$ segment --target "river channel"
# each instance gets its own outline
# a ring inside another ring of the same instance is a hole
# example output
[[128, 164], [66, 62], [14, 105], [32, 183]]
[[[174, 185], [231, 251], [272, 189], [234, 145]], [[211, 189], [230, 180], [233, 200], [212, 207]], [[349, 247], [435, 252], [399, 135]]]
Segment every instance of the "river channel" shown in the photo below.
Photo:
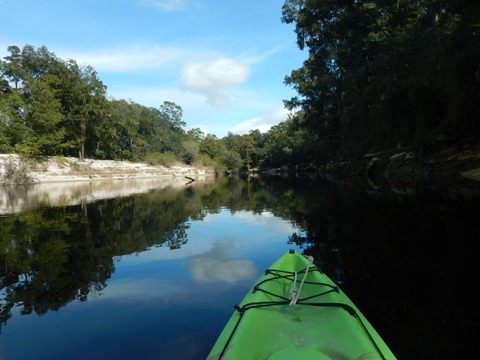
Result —
[[480, 238], [480, 198], [453, 196], [449, 193], [425, 189], [391, 189], [383, 191], [307, 178], [258, 177], [246, 179], [238, 178], [201, 179], [191, 182], [183, 178], [37, 185], [32, 188], [5, 188], [0, 190], [0, 359], [204, 359], [233, 310], [263, 271], [281, 255], [292, 248], [308, 255], [342, 288], [363, 312], [399, 359], [457, 359], [474, 357], [477, 332], [473, 325], [477, 313], [471, 292], [478, 284], [478, 259], [474, 250]]

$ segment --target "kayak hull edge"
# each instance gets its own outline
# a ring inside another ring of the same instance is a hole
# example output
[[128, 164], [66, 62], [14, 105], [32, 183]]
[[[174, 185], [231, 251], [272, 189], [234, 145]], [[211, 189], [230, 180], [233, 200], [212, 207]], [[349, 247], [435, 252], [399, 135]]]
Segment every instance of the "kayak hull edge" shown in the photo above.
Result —
[[292, 250], [282, 255], [258, 280], [235, 310], [209, 353], [207, 360], [256, 360], [260, 359], [279, 360], [298, 358], [303, 360], [354, 359], [363, 360], [386, 359], [390, 360], [396, 358], [378, 333], [348, 297], [327, 275], [323, 273], [308, 258]]

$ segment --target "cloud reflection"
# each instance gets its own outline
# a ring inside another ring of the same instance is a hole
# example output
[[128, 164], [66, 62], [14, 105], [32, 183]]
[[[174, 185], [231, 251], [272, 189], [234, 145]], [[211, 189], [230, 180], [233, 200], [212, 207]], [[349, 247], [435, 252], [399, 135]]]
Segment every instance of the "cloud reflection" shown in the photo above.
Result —
[[188, 267], [190, 271], [192, 279], [196, 282], [202, 283], [223, 282], [232, 284], [242, 280], [253, 278], [256, 275], [257, 271], [253, 261], [245, 259], [232, 258], [231, 253], [234, 249], [233, 241], [230, 239], [223, 239], [215, 242], [211, 251], [191, 257], [188, 261]]

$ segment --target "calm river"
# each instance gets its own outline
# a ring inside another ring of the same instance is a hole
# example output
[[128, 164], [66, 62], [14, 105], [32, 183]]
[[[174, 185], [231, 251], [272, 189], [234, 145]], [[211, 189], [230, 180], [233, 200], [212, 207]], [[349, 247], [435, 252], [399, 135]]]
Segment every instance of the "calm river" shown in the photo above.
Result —
[[148, 180], [95, 183], [38, 185], [34, 189], [0, 189], [0, 360], [25, 359], [204, 359], [232, 312], [259, 275], [284, 252], [292, 248], [312, 256], [328, 275], [339, 284], [373, 324], [399, 359], [457, 359], [473, 357], [478, 332], [472, 321], [479, 317], [471, 292], [478, 284], [478, 260], [474, 248], [480, 238], [480, 200], [438, 191], [402, 189], [382, 192], [334, 184], [321, 180], [273, 178], [198, 180], [192, 183], [178, 180]]

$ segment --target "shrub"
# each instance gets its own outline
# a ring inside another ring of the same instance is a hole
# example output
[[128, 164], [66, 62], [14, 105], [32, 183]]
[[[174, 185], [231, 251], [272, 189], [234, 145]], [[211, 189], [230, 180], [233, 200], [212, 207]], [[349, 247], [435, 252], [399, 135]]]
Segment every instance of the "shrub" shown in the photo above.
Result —
[[179, 160], [176, 155], [172, 152], [166, 152], [162, 153], [152, 153], [148, 154], [145, 156], [145, 160], [148, 164], [153, 165], [161, 165], [169, 167], [174, 165], [179, 162]]
[[21, 158], [16, 159], [11, 157], [4, 160], [3, 169], [3, 173], [0, 179], [1, 185], [20, 185], [33, 184], [34, 180], [30, 173], [30, 167], [27, 161]]
[[218, 161], [211, 159], [208, 155], [204, 154], [199, 154], [194, 164], [195, 166], [202, 167], [206, 167], [213, 168], [217, 174], [221, 174], [226, 172], [228, 170], [226, 166], [222, 163]]

